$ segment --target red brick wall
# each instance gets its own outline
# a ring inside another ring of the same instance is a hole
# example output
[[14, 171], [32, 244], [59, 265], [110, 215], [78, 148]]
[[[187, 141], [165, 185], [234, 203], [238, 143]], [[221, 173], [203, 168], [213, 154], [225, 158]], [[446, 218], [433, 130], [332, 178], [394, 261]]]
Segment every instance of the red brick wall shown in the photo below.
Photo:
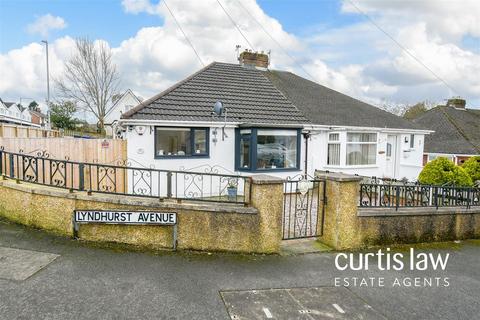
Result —
[[461, 165], [462, 164], [471, 157], [469, 156], [458, 156], [456, 157], [457, 163], [457, 165]]

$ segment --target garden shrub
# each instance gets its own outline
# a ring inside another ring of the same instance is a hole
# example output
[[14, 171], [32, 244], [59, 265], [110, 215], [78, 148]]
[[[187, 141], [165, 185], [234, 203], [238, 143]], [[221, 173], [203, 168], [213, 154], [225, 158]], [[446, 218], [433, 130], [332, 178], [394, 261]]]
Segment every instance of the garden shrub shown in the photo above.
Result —
[[457, 186], [472, 186], [473, 182], [471, 178], [464, 168], [457, 166], [451, 161], [448, 158], [440, 157], [426, 164], [419, 176], [418, 179], [421, 184], [442, 185], [447, 183], [454, 184]]
[[473, 182], [478, 181], [480, 181], [480, 156], [476, 156], [469, 158], [462, 166], [465, 170], [470, 176], [472, 178]]

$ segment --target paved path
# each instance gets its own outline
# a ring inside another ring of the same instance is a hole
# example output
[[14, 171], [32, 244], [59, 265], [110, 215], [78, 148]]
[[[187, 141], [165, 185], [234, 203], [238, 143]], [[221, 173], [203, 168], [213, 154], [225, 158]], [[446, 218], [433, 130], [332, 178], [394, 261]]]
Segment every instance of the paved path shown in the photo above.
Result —
[[[334, 253], [323, 253], [294, 256], [242, 256], [234, 255], [171, 253], [153, 254], [96, 248], [81, 242], [52, 236], [42, 232], [0, 222], [0, 246], [55, 254], [60, 255], [47, 265], [23, 281], [0, 279], [0, 319], [230, 319], [221, 295], [230, 297], [227, 304], [245, 306], [226, 292], [241, 291], [238, 296], [249, 296], [249, 291], [276, 288], [309, 288], [304, 292], [293, 290], [292, 296], [299, 297], [313, 290], [319, 294], [326, 290], [316, 288], [333, 286], [335, 276], [373, 276], [373, 271], [342, 274], [334, 268]], [[480, 245], [466, 244], [459, 250], [448, 250], [452, 253], [446, 272], [440, 275], [450, 277], [450, 286], [437, 288], [349, 288], [349, 300], [362, 301], [383, 317], [390, 319], [476, 319], [480, 313]], [[414, 273], [403, 271], [384, 273], [386, 278], [413, 276], [438, 276], [432, 272]], [[268, 312], [274, 315], [278, 310], [267, 307], [267, 312], [262, 308], [266, 320]], [[298, 319], [318, 319], [312, 314], [299, 315]], [[347, 310], [339, 300], [336, 307]], [[262, 301], [267, 301], [270, 296], [266, 296]], [[253, 310], [246, 310], [249, 315]]]

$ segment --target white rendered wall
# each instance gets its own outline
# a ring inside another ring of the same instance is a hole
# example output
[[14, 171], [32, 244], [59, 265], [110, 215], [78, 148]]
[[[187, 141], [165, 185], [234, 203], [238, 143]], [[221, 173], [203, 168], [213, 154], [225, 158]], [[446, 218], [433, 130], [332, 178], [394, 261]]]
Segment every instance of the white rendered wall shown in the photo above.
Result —
[[[417, 179], [418, 175], [422, 169], [423, 155], [423, 148], [424, 134], [415, 134], [415, 143], [414, 148], [410, 149], [410, 144], [405, 142], [405, 138], [410, 138], [410, 134], [390, 133], [377, 131], [378, 136], [377, 141], [377, 147], [376, 164], [372, 165], [356, 166], [347, 166], [345, 161], [346, 157], [346, 134], [341, 134], [347, 132], [346, 130], [334, 130], [330, 131], [319, 131], [313, 132], [309, 142], [309, 174], [311, 174], [311, 169], [327, 170], [333, 172], [341, 172], [349, 174], [357, 174], [363, 176], [388, 177], [386, 168], [387, 162], [386, 152], [387, 140], [388, 135], [397, 135], [396, 166], [396, 173], [392, 178], [400, 179], [405, 178], [412, 181]], [[341, 163], [337, 166], [327, 165], [328, 135], [329, 132], [340, 133], [340, 144], [341, 142], [340, 155]], [[359, 132], [354, 130], [348, 130], [348, 132]], [[367, 132], [376, 132], [374, 131], [364, 131]]]
[[[139, 135], [134, 129], [125, 133], [125, 137], [128, 141], [127, 148], [127, 154], [132, 166], [143, 166], [148, 167], [153, 166], [158, 169], [169, 170], [187, 170], [204, 172], [208, 167], [213, 167], [221, 174], [232, 174], [246, 176], [257, 174], [266, 174], [284, 178], [302, 175], [305, 164], [305, 140], [302, 135], [301, 142], [299, 171], [275, 171], [251, 172], [235, 171], [235, 127], [225, 127], [226, 137], [222, 142], [221, 127], [217, 127], [217, 137], [213, 133], [216, 127], [210, 128], [210, 156], [206, 158], [172, 158], [154, 159], [154, 130], [147, 125], [143, 135]], [[308, 157], [307, 166], [309, 175], [313, 177], [315, 169], [369, 176], [386, 177], [386, 147], [388, 135], [397, 135], [397, 145], [396, 160], [397, 168], [395, 178], [400, 179], [405, 178], [415, 181], [422, 168], [423, 156], [423, 144], [424, 136], [416, 133], [414, 148], [410, 148], [409, 142], [405, 142], [405, 138], [410, 138], [409, 134], [378, 132], [376, 164], [364, 166], [345, 166], [346, 150], [346, 131], [341, 136], [341, 166], [327, 166], [327, 140], [329, 131], [323, 130], [312, 130], [308, 143]], [[191, 124], [183, 123], [175, 126], [191, 126]], [[339, 132], [337, 129], [331, 132]], [[213, 142], [216, 137], [217, 143]]]

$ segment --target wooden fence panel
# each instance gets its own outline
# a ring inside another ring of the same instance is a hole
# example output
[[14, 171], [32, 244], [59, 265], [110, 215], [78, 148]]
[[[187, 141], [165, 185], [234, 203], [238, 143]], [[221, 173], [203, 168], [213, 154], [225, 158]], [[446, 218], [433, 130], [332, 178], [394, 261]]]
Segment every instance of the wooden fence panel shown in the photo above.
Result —
[[49, 130], [41, 128], [33, 127], [22, 126], [10, 124], [0, 123], [0, 138], [30, 138], [53, 137], [60, 137], [63, 135], [57, 130]]
[[49, 154], [49, 158], [62, 160], [67, 159], [80, 162], [91, 162], [105, 164], [118, 164], [126, 159], [126, 141], [118, 139], [89, 139], [67, 138], [0, 138], [0, 146], [3, 146], [5, 151], [17, 153], [22, 151], [22, 153], [35, 156], [39, 152], [45, 151]]
[[[39, 156], [62, 161], [46, 161], [38, 160], [36, 164], [37, 168], [28, 167], [29, 163], [15, 163], [14, 166], [18, 177], [24, 177], [24, 168], [28, 169], [25, 174], [32, 176], [35, 171], [40, 183], [44, 182], [48, 184], [53, 183], [55, 178], [62, 178], [67, 180], [66, 188], [78, 188], [81, 167], [77, 164], [65, 163], [62, 160], [77, 162], [94, 163], [100, 166], [84, 166], [85, 189], [96, 189], [100, 191], [108, 191], [114, 183], [117, 192], [125, 192], [127, 170], [115, 169], [101, 166], [102, 164], [111, 165], [121, 165], [126, 162], [127, 152], [125, 140], [114, 139], [89, 139], [67, 138], [0, 138], [0, 144], [6, 152], [20, 153], [35, 157]], [[5, 171], [10, 170], [9, 162], [6, 158]]]

